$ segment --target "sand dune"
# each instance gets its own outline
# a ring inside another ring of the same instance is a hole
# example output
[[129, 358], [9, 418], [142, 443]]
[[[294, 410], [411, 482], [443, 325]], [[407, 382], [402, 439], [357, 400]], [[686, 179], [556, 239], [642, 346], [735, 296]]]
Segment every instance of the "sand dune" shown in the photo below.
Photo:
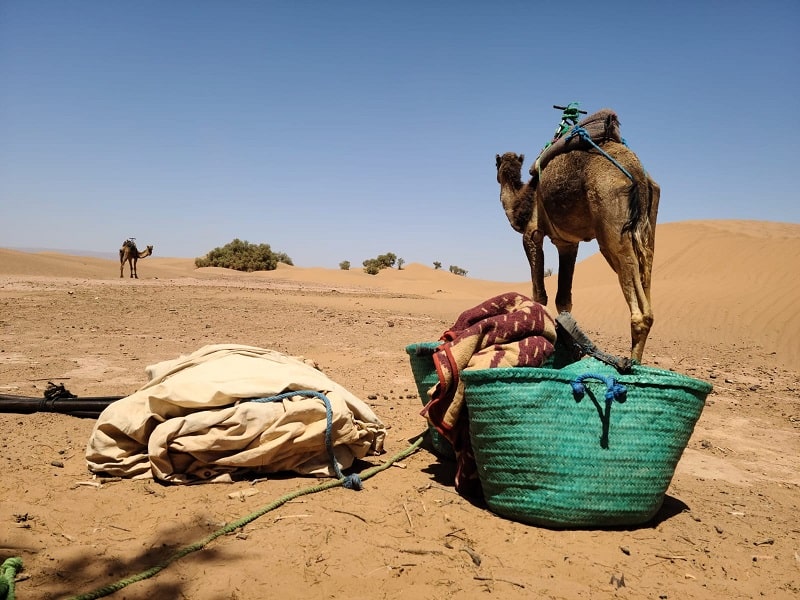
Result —
[[[791, 368], [800, 364], [800, 311], [796, 306], [800, 293], [800, 228], [798, 224], [751, 221], [691, 221], [658, 225], [652, 291], [656, 322], [650, 338], [660, 337], [689, 344], [699, 340], [726, 345], [736, 345], [754, 352], [773, 354], [775, 362]], [[510, 289], [531, 293], [528, 281], [499, 282], [470, 279], [415, 263], [404, 266], [403, 270], [385, 270], [373, 277], [360, 269], [342, 270], [281, 266], [275, 271], [246, 274], [219, 268], [196, 269], [193, 259], [149, 257], [140, 261], [141, 280], [190, 278], [202, 280], [231, 278], [255, 283], [279, 283], [315, 287], [380, 289], [389, 292], [440, 298], [464, 305]], [[620, 348], [612, 349], [625, 354], [628, 313], [614, 274], [599, 253], [579, 262], [575, 273], [573, 313], [586, 328], [619, 332]], [[52, 253], [29, 253], [0, 249], [0, 275], [102, 279], [119, 279], [118, 263], [109, 260]], [[555, 276], [546, 281], [550, 298], [555, 298]]]

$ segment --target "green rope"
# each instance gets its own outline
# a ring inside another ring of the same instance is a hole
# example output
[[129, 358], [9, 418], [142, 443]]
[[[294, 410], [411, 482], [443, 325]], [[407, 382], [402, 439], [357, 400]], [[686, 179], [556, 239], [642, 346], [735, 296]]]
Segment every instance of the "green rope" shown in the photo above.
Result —
[[[337, 479], [318, 485], [298, 490], [285, 495], [250, 514], [226, 525], [204, 538], [179, 550], [160, 563], [144, 571], [130, 577], [102, 587], [90, 592], [73, 597], [69, 600], [92, 600], [107, 596], [129, 585], [152, 577], [174, 562], [193, 552], [200, 550], [208, 544], [223, 535], [229, 534], [288, 502], [299, 497], [341, 486], [345, 483], [345, 479]], [[406, 449], [400, 452], [382, 464], [368, 469], [360, 474], [361, 480], [365, 480], [388, 468], [398, 461], [410, 455], [418, 449], [424, 438], [422, 435]]]
[[0, 599], [5, 600], [15, 600], [15, 581], [16, 573], [23, 568], [23, 564], [22, 559], [18, 557], [10, 557], [4, 561], [0, 567]]

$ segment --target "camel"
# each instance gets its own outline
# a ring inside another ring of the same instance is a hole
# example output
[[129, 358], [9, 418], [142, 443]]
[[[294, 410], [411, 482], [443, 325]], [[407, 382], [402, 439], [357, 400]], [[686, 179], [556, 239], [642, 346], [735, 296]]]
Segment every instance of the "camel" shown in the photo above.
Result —
[[525, 157], [511, 152], [496, 156], [497, 180], [501, 187], [500, 200], [511, 226], [522, 235], [523, 246], [530, 266], [534, 301], [544, 305], [548, 302], [544, 281], [543, 239], [548, 236], [558, 251], [559, 261], [556, 307], [559, 312], [572, 312], [572, 284], [579, 242], [596, 239], [601, 253], [618, 277], [619, 283], [630, 310], [631, 336], [631, 358], [641, 364], [646, 341], [654, 321], [650, 295], [656, 220], [661, 189], [646, 173], [636, 155], [626, 145], [607, 141], [601, 148], [629, 172], [633, 181], [597, 150], [574, 150], [555, 156], [540, 173], [536, 171], [526, 184], [520, 180]]
[[136, 270], [138, 259], [150, 256], [153, 252], [153, 245], [148, 245], [144, 251], [140, 252], [136, 246], [134, 238], [130, 238], [124, 242], [119, 251], [120, 263], [120, 277], [123, 277], [124, 263], [129, 262], [130, 278], [139, 278]]

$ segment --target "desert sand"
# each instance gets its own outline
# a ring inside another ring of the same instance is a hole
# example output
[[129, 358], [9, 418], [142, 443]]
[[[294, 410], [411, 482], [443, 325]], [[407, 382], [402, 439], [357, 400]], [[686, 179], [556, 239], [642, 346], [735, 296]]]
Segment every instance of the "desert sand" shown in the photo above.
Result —
[[[662, 224], [657, 228], [653, 292], [655, 320], [643, 362], [710, 382], [714, 388], [675, 473], [663, 508], [651, 523], [630, 528], [563, 530], [535, 527], [505, 519], [453, 492], [453, 464], [437, 459], [427, 444], [400, 463], [365, 481], [363, 491], [335, 488], [293, 500], [173, 563], [158, 574], [118, 590], [110, 597], [131, 599], [392, 598], [582, 598], [727, 599], [800, 598], [800, 225], [743, 221], [702, 221]], [[127, 396], [146, 382], [145, 366], [187, 354], [207, 344], [228, 342], [253, 345], [314, 359], [328, 376], [367, 402], [389, 428], [385, 455], [361, 462], [366, 469], [400, 452], [427, 429], [404, 347], [415, 342], [437, 340], [463, 311], [505, 290], [530, 294], [530, 282], [483, 282], [414, 263], [371, 276], [361, 272], [282, 266], [274, 271], [247, 274], [220, 269], [195, 269], [192, 259], [161, 258], [156, 254], [138, 262], [139, 279], [121, 278], [115, 261], [51, 253], [26, 253], [0, 248], [0, 393], [41, 397], [48, 381], [61, 383], [78, 396]], [[93, 481], [83, 454], [94, 420], [38, 411], [33, 414], [0, 413], [0, 562], [15, 555], [24, 561], [15, 589], [19, 600], [71, 598], [139, 574], [232, 522], [318, 480], [291, 475], [227, 484], [169, 486], [143, 480]], [[600, 347], [615, 354], [628, 354], [628, 314], [615, 276], [599, 254], [580, 262], [575, 276], [573, 316]]]

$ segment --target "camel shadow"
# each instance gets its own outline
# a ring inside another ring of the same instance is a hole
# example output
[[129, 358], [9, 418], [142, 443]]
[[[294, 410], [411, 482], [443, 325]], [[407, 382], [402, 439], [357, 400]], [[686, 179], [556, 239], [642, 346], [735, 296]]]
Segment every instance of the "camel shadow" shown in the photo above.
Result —
[[[123, 559], [118, 556], [92, 556], [80, 555], [60, 562], [56, 567], [51, 582], [58, 582], [54, 585], [47, 585], [46, 597], [70, 597], [78, 592], [83, 596], [102, 597], [125, 587], [124, 597], [130, 600], [143, 600], [151, 598], [180, 598], [186, 596], [184, 582], [167, 581], [158, 577], [159, 570], [168, 569], [171, 562], [180, 560], [177, 555], [186, 556], [186, 548], [209, 535], [209, 525], [195, 525], [187, 527], [186, 523], [175, 523], [169, 530], [160, 531], [157, 537], [144, 544], [141, 551], [129, 558]], [[229, 561], [234, 562], [237, 558], [230, 547], [221, 548], [212, 546], [202, 546], [202, 552], [192, 552], [192, 562], [214, 565]], [[24, 581], [17, 585], [17, 593], [26, 593]], [[146, 580], [146, 585], [141, 584]]]

